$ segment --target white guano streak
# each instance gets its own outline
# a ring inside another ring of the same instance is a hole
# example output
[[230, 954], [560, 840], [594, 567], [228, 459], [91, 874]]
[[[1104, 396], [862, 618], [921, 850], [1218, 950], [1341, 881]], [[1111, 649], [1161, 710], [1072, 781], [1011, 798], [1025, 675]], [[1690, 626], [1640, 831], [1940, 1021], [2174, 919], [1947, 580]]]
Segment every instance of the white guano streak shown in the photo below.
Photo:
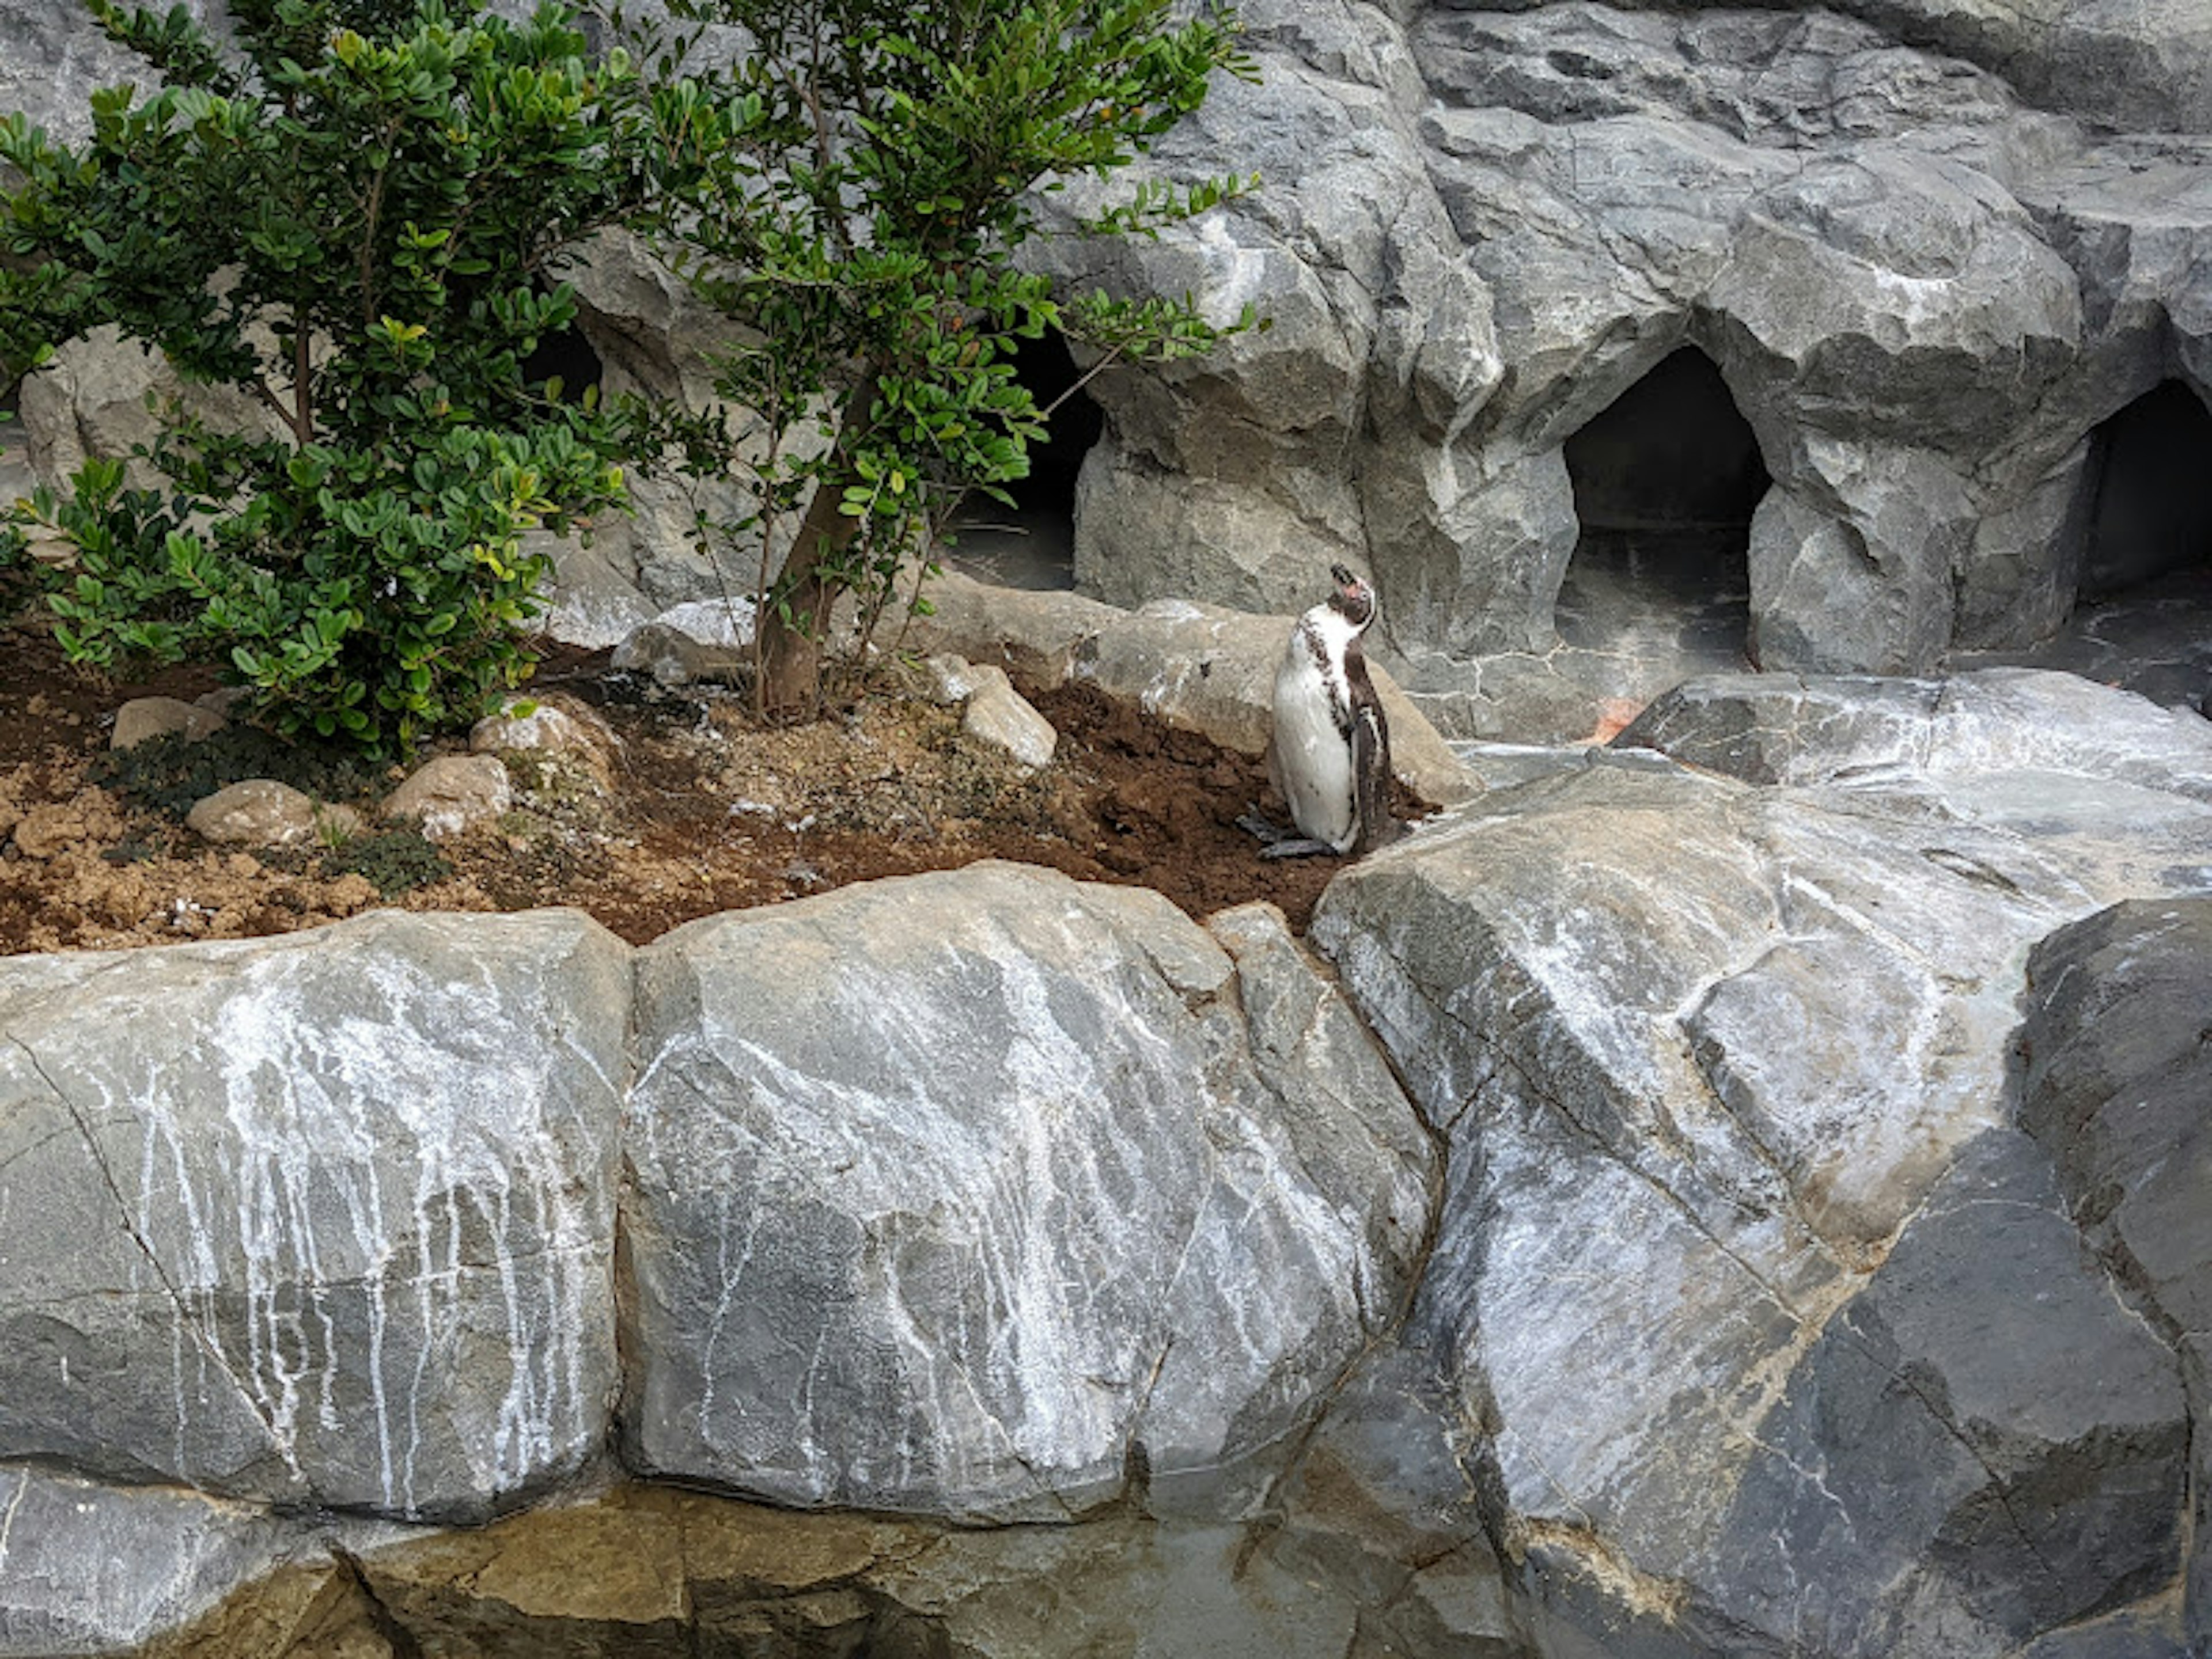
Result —
[[[518, 1480], [579, 1425], [588, 1218], [564, 1191], [566, 1172], [539, 1105], [548, 1091], [544, 1066], [517, 1057], [532, 1045], [496, 1045], [457, 1030], [452, 1005], [497, 1013], [502, 1004], [493, 988], [435, 983], [407, 963], [379, 958], [355, 963], [351, 1005], [379, 1007], [380, 1018], [333, 1016], [300, 957], [287, 954], [253, 963], [216, 1012], [209, 1048], [218, 1057], [231, 1146], [199, 1155], [210, 1167], [202, 1191], [192, 1180], [185, 1127], [161, 1115], [165, 1095], [149, 1098], [149, 1133], [168, 1140], [196, 1285], [210, 1309], [228, 1263], [243, 1275], [249, 1351], [239, 1370], [288, 1458], [299, 1443], [302, 1387], [316, 1394], [315, 1428], [336, 1429], [344, 1364], [327, 1302], [351, 1284], [367, 1304], [366, 1386], [375, 1421], [378, 1502], [413, 1511], [425, 1406], [435, 1412], [458, 1379], [430, 1367], [429, 1350], [461, 1322], [491, 1279], [502, 1304], [508, 1350], [508, 1383], [498, 1407], [488, 1474], [497, 1488]], [[496, 1265], [489, 1275], [462, 1262], [463, 1201], [475, 1209], [490, 1232]], [[398, 1168], [412, 1149], [414, 1188], [403, 1212], [384, 1190], [379, 1151]], [[514, 1236], [515, 1187], [528, 1188], [542, 1231], [526, 1241]], [[413, 1279], [416, 1331], [398, 1327], [387, 1292]], [[236, 1186], [229, 1238], [207, 1201], [223, 1185], [221, 1159]], [[345, 1235], [325, 1239], [318, 1232], [318, 1197], [343, 1215]], [[531, 1283], [517, 1269], [518, 1244], [545, 1262]], [[313, 1319], [282, 1310], [294, 1293]], [[413, 1261], [403, 1265], [405, 1236], [412, 1230]], [[485, 1449], [461, 1448], [474, 1464]]]

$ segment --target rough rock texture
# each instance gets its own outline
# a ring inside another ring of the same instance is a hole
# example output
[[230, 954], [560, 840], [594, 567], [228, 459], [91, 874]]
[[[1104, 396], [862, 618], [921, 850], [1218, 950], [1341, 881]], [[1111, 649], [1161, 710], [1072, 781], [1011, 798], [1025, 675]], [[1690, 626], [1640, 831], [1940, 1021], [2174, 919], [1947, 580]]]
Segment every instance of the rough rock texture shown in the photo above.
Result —
[[[936, 611], [910, 626], [910, 642], [921, 651], [957, 654], [975, 663], [1000, 665], [1048, 689], [1077, 678], [1140, 706], [1173, 726], [1201, 733], [1223, 746], [1255, 756], [1266, 749], [1271, 727], [1273, 677], [1295, 619], [1292, 615], [1260, 617], [1180, 601], [1159, 600], [1134, 612], [1069, 593], [1030, 593], [991, 586], [949, 572], [933, 587]], [[1391, 725], [1393, 763], [1398, 776], [1425, 799], [1438, 804], [1456, 803], [1475, 792], [1475, 783], [1429, 720], [1385, 672], [1376, 671], [1374, 682]]]
[[967, 699], [962, 729], [969, 735], [1006, 751], [1024, 765], [1036, 769], [1048, 765], [1057, 747], [1058, 734], [1049, 722], [1014, 689], [1004, 670], [989, 665], [970, 671], [980, 681]]
[[167, 696], [145, 696], [128, 700], [117, 709], [109, 746], [115, 750], [127, 749], [150, 738], [174, 732], [191, 739], [198, 739], [222, 728], [228, 722], [223, 714], [216, 708]]
[[[1419, 1656], [1420, 1659], [2191, 1659], [2208, 1637], [2206, 1312], [2212, 729], [2101, 686], [2005, 671], [1938, 686], [1772, 677], [1686, 686], [1611, 750], [1557, 751], [1342, 875], [1317, 913], [1334, 979], [1261, 906], [1192, 923], [1154, 896], [1006, 865], [873, 885], [697, 924], [635, 952], [573, 916], [373, 919], [270, 943], [11, 962], [0, 989], [0, 1654], [128, 1653], [147, 1659], [477, 1659], [760, 1650], [810, 1656]], [[807, 1515], [623, 1482], [626, 1474], [872, 1514]], [[539, 1498], [538, 1508], [465, 1531], [376, 1519], [477, 1520]]]
[[266, 1513], [175, 1490], [141, 1489], [128, 1492], [21, 1464], [0, 1466], [0, 1652], [12, 1656], [126, 1652], [198, 1615], [240, 1583], [262, 1578], [283, 1563], [292, 1542], [290, 1529]]
[[1833, 9], [1564, 4], [1312, 7], [1274, 0], [1244, 9], [1262, 79], [1224, 88], [1168, 142], [1159, 165], [1182, 178], [1259, 170], [1260, 189], [1212, 218], [1135, 247], [1054, 241], [1037, 256], [1064, 279], [1197, 295], [1218, 316], [1262, 300], [1275, 329], [1166, 370], [1111, 369], [1093, 386], [1108, 422], [1079, 489], [1076, 570], [1086, 590], [1127, 605], [1170, 593], [1259, 610], [1285, 610], [1337, 557], [1374, 570], [1408, 685], [1442, 695], [1474, 690], [1472, 655], [1553, 649], [1553, 609], [1580, 528], [1566, 442], [1686, 346], [1708, 357], [1752, 431], [1772, 484], [1748, 526], [1753, 652], [1767, 668], [1919, 672], [1952, 647], [2019, 645], [2048, 635], [2064, 617], [2098, 533], [2099, 425], [2169, 379], [2212, 400], [2212, 161], [2204, 15], [2192, 4], [2006, 6], [1862, 0]]
[[2212, 1419], [2212, 897], [2122, 903], [2045, 939], [2031, 958], [2021, 1121], [2055, 1158], [2069, 1207], [2133, 1303], [2181, 1351], [2198, 1435], [2195, 1455], [2196, 1540], [2185, 1589], [2189, 1636], [2199, 1650], [2212, 1646], [2212, 1439], [2201, 1426]]
[[250, 847], [283, 847], [309, 841], [316, 836], [319, 815], [314, 800], [302, 791], [273, 779], [246, 779], [228, 786], [195, 803], [186, 817], [187, 826], [204, 839], [216, 844]]
[[508, 810], [513, 803], [512, 784], [503, 764], [495, 755], [477, 753], [463, 756], [443, 756], [427, 762], [412, 773], [380, 804], [380, 813], [388, 819], [416, 819], [425, 836], [432, 840], [449, 839], [494, 821]]
[[[1117, 366], [1092, 384], [1107, 428], [1081, 471], [1075, 565], [1086, 590], [1127, 607], [1170, 595], [1270, 613], [1298, 610], [1340, 557], [1376, 577], [1401, 680], [1473, 719], [1518, 672], [1540, 687], [1581, 521], [1568, 444], [1682, 350], [1703, 354], [1751, 433], [1771, 483], [1747, 523], [1751, 653], [1766, 668], [1923, 672], [1954, 649], [2015, 648], [2050, 636], [2112, 550], [2106, 423], [2162, 387], [2212, 400], [2212, 23], [2195, 0], [1841, 0], [1834, 8], [1443, 3], [1259, 0], [1242, 10], [1261, 79], [1224, 82], [1158, 154], [1158, 169], [1182, 178], [1260, 174], [1251, 194], [1153, 242], [1043, 239], [1030, 253], [1065, 282], [1196, 297], [1224, 321], [1251, 301], [1273, 321], [1208, 356], [1146, 371]], [[690, 536], [693, 502], [644, 479], [635, 515], [556, 547], [555, 623], [580, 642], [610, 645], [660, 605], [753, 583], [754, 569], [716, 572]], [[706, 401], [701, 356], [728, 334], [632, 244], [602, 238], [568, 269], [606, 384]], [[149, 368], [132, 347], [80, 346], [23, 392], [33, 461], [50, 478], [83, 453], [124, 453], [143, 432]], [[7, 93], [51, 116], [123, 66], [90, 29], [10, 0]], [[1098, 204], [1087, 182], [1054, 200], [1071, 215]]]
[[1232, 1510], [1261, 1462], [1314, 1411], [1314, 1391], [1395, 1317], [1421, 1240], [1430, 1148], [1377, 1053], [1270, 913], [1232, 912], [1209, 936], [1153, 893], [1082, 885], [1024, 866], [984, 865], [950, 876], [889, 881], [678, 928], [640, 957], [639, 1080], [632, 1098], [629, 1352], [639, 1358], [625, 1421], [635, 1468], [794, 1503], [947, 1513], [977, 1519], [1067, 1516], [1133, 1490], [1160, 1508]]
[[[1446, 1387], [1488, 1428], [1494, 1528], [1524, 1554], [1558, 1652], [1590, 1640], [1609, 1653], [1992, 1654], [2169, 1585], [2179, 1573], [2189, 1417], [2175, 1345], [2135, 1315], [2067, 1218], [2047, 1156], [2009, 1128], [2011, 1040], [2029, 951], [2057, 928], [2129, 892], [2212, 889], [2211, 732], [2101, 687], [2035, 701], [2036, 677], [2000, 676], [1952, 692], [1814, 683], [1765, 706], [1770, 744], [1806, 781], [1760, 784], [1610, 756], [1498, 794], [1350, 871], [1325, 895], [1314, 929], [1450, 1145], [1445, 1210], [1407, 1341], [1437, 1357]], [[1745, 727], [1730, 689], [1691, 687], [1663, 729], [1676, 752], [1722, 758]], [[2164, 746], [2173, 766], [2125, 785], [2067, 758]], [[1959, 741], [1942, 709], [2010, 705], [2005, 740]], [[1927, 765], [1864, 764], [1867, 730]]]
[[615, 1381], [610, 1285], [616, 1117], [623, 1078], [628, 950], [580, 915], [549, 911], [518, 918], [375, 915], [319, 933], [149, 951], [13, 958], [0, 965], [0, 1155], [7, 1197], [0, 1214], [0, 1460], [51, 1461], [112, 1481], [173, 1481], [234, 1497], [466, 1519], [507, 1506], [585, 1463], [604, 1440]]

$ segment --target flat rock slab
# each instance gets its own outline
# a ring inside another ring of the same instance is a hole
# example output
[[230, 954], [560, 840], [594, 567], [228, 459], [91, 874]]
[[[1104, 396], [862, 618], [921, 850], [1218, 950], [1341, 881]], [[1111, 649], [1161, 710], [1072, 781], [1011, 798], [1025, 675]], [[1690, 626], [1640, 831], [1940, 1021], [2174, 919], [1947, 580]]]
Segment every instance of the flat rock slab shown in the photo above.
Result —
[[1264, 1462], [1402, 1301], [1425, 1217], [1431, 1149], [1378, 1053], [1267, 909], [1234, 912], [1217, 940], [1155, 893], [1085, 884], [1027, 866], [987, 864], [692, 923], [640, 953], [639, 1079], [631, 1104], [628, 1453], [639, 1472], [723, 1486], [788, 1504], [933, 1512], [978, 1521], [1068, 1516], [1135, 1487], [1158, 1507], [1234, 1504], [1243, 1464]]
[[109, 1480], [176, 1482], [236, 1497], [458, 1520], [483, 1516], [576, 1469], [603, 1445], [617, 1382], [611, 1275], [629, 949], [580, 913], [542, 912], [520, 917], [373, 915], [281, 939], [7, 960], [0, 972], [0, 1457], [48, 1460]]

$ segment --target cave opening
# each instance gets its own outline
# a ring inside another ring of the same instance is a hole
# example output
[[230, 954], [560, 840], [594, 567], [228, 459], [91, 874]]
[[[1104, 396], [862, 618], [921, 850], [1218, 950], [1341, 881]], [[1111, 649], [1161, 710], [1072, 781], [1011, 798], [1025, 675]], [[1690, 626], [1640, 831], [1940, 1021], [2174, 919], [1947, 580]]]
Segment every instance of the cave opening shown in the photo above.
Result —
[[1645, 698], [1695, 672], [1745, 666], [1750, 601], [1747, 556], [1752, 515], [1771, 483], [1754, 435], [1713, 361], [1697, 347], [1684, 346], [1662, 361], [1567, 441], [1564, 448], [1579, 523], [1578, 539], [1555, 606], [1555, 625], [1567, 647], [1601, 653], [1616, 664], [1613, 695]]
[[1048, 328], [1038, 340], [1018, 339], [1013, 363], [1017, 378], [1030, 392], [1041, 411], [1058, 404], [1047, 421], [1048, 441], [1029, 447], [1030, 474], [1008, 486], [1012, 507], [975, 492], [963, 503], [951, 526], [953, 539], [945, 562], [983, 580], [1006, 586], [1036, 589], [1073, 589], [1076, 483], [1081, 465], [1103, 429], [1103, 410], [1079, 384], [1083, 375], [1063, 335]]
[[2088, 495], [2078, 597], [2089, 604], [2108, 603], [2185, 573], [2212, 574], [2212, 415], [2203, 398], [2184, 382], [2168, 379], [2115, 413], [2093, 432], [2085, 486]]
[[573, 403], [580, 399], [587, 390], [600, 386], [605, 371], [602, 361], [579, 322], [572, 321], [563, 328], [542, 335], [520, 367], [525, 385], [539, 389], [553, 380], [560, 383], [562, 400]]

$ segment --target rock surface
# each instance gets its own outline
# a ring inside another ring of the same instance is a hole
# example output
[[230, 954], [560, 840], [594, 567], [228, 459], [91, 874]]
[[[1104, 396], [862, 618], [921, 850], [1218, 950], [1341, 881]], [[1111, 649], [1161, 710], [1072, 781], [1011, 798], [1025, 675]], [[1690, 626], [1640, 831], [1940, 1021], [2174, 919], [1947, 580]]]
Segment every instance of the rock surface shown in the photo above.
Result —
[[[276, 941], [4, 965], [0, 1248], [0, 1654], [77, 1650], [172, 1659], [684, 1654], [716, 1643], [805, 1654], [1038, 1653], [1807, 1659], [2185, 1659], [2208, 1633], [2204, 1045], [2212, 729], [2110, 689], [2006, 670], [1937, 685], [1774, 677], [1688, 685], [1613, 749], [1555, 751], [1340, 877], [1317, 913], [1334, 977], [1262, 906], [1191, 922], [1153, 896], [1004, 865], [866, 886], [699, 923], [635, 952], [575, 917], [380, 917]], [[633, 1477], [869, 1514], [779, 1514]], [[58, 1565], [101, 1548], [104, 1577]]]
[[452, 838], [494, 822], [513, 806], [513, 789], [506, 768], [495, 754], [443, 756], [427, 762], [412, 773], [380, 804], [380, 815], [388, 819], [416, 821], [424, 836], [433, 841]]
[[132, 698], [118, 708], [110, 741], [112, 749], [124, 750], [155, 737], [179, 732], [188, 739], [198, 739], [222, 728], [228, 722], [221, 711], [201, 704], [167, 696]]
[[1379, 1057], [1273, 918], [1238, 913], [1218, 943], [1154, 894], [1081, 885], [1025, 866], [981, 865], [951, 877], [889, 881], [678, 928], [641, 956], [629, 1257], [637, 1287], [625, 1346], [641, 1358], [626, 1419], [635, 1467], [793, 1504], [946, 1513], [977, 1521], [1067, 1516], [1135, 1489], [1156, 1504], [1217, 1510], [1313, 1409], [1313, 1391], [1389, 1321], [1411, 1273], [1425, 1208], [1429, 1147]]
[[[1001, 665], [1048, 689], [1074, 679], [1091, 683], [1115, 697], [1136, 703], [1175, 727], [1200, 732], [1224, 747], [1255, 756], [1265, 751], [1271, 727], [1273, 678], [1295, 617], [1260, 617], [1180, 601], [1159, 601], [1133, 612], [1067, 593], [1032, 593], [993, 586], [949, 572], [934, 584], [935, 612], [914, 623], [910, 634], [920, 650], [957, 655], [975, 664]], [[1393, 764], [1401, 780], [1427, 800], [1442, 805], [1465, 799], [1480, 787], [1427, 719], [1382, 670], [1373, 675], [1391, 729]]]
[[[2212, 732], [2122, 694], [2002, 674], [1936, 688], [1826, 682], [1777, 690], [1749, 719], [1742, 686], [1689, 687], [1652, 725], [1675, 752], [1796, 781], [1759, 785], [1607, 755], [1500, 793], [1347, 872], [1323, 898], [1314, 930], [1450, 1146], [1444, 1212], [1409, 1337], [1488, 1426], [1503, 1534], [1525, 1551], [1556, 1618], [1609, 1653], [2008, 1654], [2035, 1635], [2170, 1583], [2180, 1568], [2182, 1450], [2192, 1432], [2175, 1347], [2132, 1314], [2066, 1218], [2048, 1158], [2008, 1127], [2010, 1047], [2029, 951], [2053, 931], [2130, 892], [2212, 889]], [[1680, 1646], [1659, 1639], [1651, 1619], [1706, 1632]]]
[[247, 779], [228, 786], [195, 803], [186, 816], [186, 826], [211, 844], [249, 847], [283, 847], [309, 842], [317, 835], [319, 815], [315, 800], [301, 790], [272, 779]]
[[2055, 1159], [2068, 1207], [2135, 1307], [2180, 1350], [2197, 1434], [2194, 1461], [2196, 1537], [2187, 1576], [2188, 1638], [2200, 1650], [2212, 1645], [2212, 1447], [2202, 1427], [2212, 1416], [2212, 897], [2121, 903], [2042, 941], [2030, 960], [2021, 1122]]
[[468, 1520], [509, 1505], [586, 1462], [603, 1441], [615, 1379], [610, 1283], [616, 1120], [623, 1078], [628, 950], [580, 915], [550, 911], [519, 918], [374, 915], [331, 929], [266, 941], [9, 960], [0, 966], [0, 1133], [6, 1179], [0, 1230], [0, 1459], [53, 1462], [111, 1481], [178, 1483], [238, 1498]]
[[[1278, 0], [1244, 10], [1261, 80], [1224, 88], [1162, 148], [1157, 165], [1182, 179], [1258, 170], [1261, 186], [1219, 214], [1138, 247], [1056, 240], [1036, 256], [1061, 280], [1196, 296], [1218, 317], [1262, 295], [1276, 326], [1198, 362], [1108, 371], [1092, 386], [1107, 425], [1079, 489], [1075, 567], [1084, 590], [1130, 607], [1170, 593], [1252, 610], [1288, 610], [1340, 557], [1378, 580], [1401, 678], [1443, 707], [1496, 694], [1479, 658], [1557, 650], [1556, 608], [1583, 531], [1577, 498], [1613, 481], [1574, 477], [1567, 445], [1686, 349], [1712, 367], [1771, 484], [1747, 520], [1751, 654], [1770, 670], [1924, 672], [1950, 648], [2026, 646], [2062, 623], [2099, 544], [2104, 423], [2168, 380], [2212, 403], [2210, 72], [2194, 49], [2211, 25], [2191, 5], [2005, 7], [1874, 0], [1813, 10], [1597, 4], [1301, 6]], [[1653, 449], [1706, 417], [1684, 404], [1639, 440]]]

